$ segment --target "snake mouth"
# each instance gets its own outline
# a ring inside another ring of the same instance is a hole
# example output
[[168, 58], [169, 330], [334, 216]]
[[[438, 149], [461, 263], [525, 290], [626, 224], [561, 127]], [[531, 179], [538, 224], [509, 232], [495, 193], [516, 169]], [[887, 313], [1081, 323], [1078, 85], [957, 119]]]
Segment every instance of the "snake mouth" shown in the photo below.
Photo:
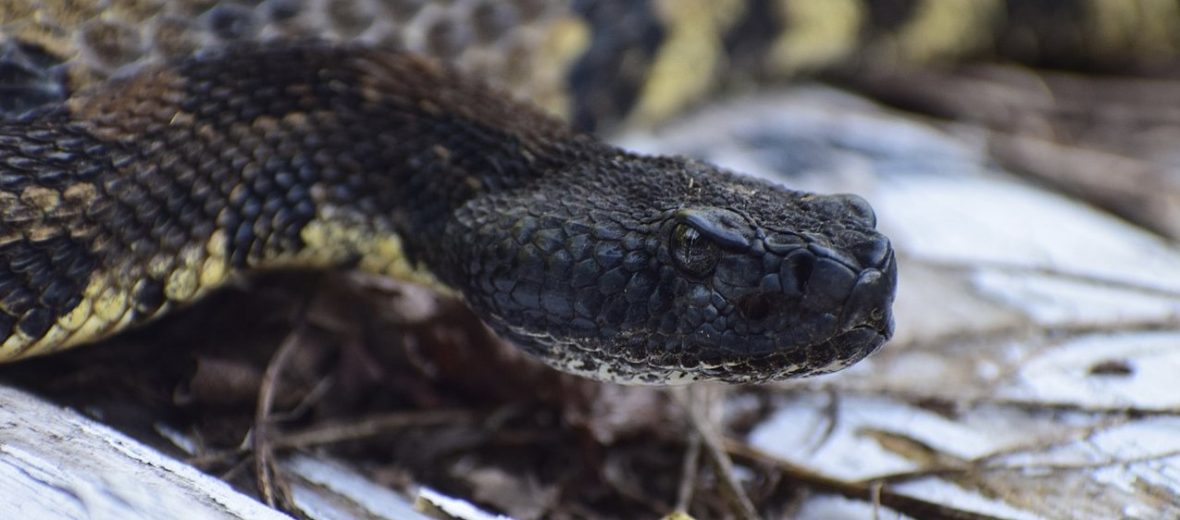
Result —
[[[886, 315], [882, 324], [869, 324], [856, 326], [837, 336], [828, 342], [814, 348], [832, 352], [832, 360], [826, 364], [811, 367], [805, 372], [792, 372], [789, 376], [796, 377], [806, 375], [819, 375], [838, 371], [857, 363], [878, 350], [892, 337], [894, 327], [891, 315]], [[779, 374], [780, 379], [787, 374]]]
[[825, 341], [805, 346], [795, 346], [790, 349], [752, 355], [748, 353], [729, 356], [724, 360], [704, 361], [681, 367], [685, 372], [665, 377], [665, 381], [684, 381], [714, 380], [735, 384], [758, 384], [794, 378], [820, 375], [836, 372], [852, 366], [878, 350], [892, 337], [893, 323], [891, 315], [885, 315], [881, 323], [859, 325], [846, 330]]
[[[794, 371], [788, 366], [777, 378], [831, 373], [855, 364], [880, 348], [893, 336], [895, 329], [892, 308], [897, 282], [897, 265], [894, 253], [890, 247], [874, 267], [862, 270], [844, 303], [838, 319], [837, 333], [828, 340], [804, 349], [813, 352], [807, 371]], [[824, 357], [831, 357], [826, 363], [822, 362]]]
[[895, 329], [892, 306], [897, 284], [897, 264], [894, 251], [890, 247], [877, 257], [876, 266], [862, 270], [844, 302], [837, 321], [836, 332], [827, 339], [808, 346], [790, 348], [785, 352], [770, 354], [781, 365], [768, 380], [825, 374], [842, 370], [864, 359], [879, 349], [893, 336]]
[[[837, 305], [809, 306], [813, 300], [805, 292], [800, 299], [779, 301], [760, 295], [749, 296], [736, 302], [734, 313], [755, 321], [782, 320], [755, 336], [736, 340], [720, 347], [716, 338], [697, 336], [685, 339], [700, 360], [689, 361], [684, 378], [720, 380], [731, 383], [757, 383], [836, 372], [855, 364], [878, 350], [893, 336], [895, 325], [891, 308], [897, 284], [897, 264], [893, 250], [889, 248], [876, 255], [874, 266], [860, 269], [846, 287]], [[813, 288], [825, 283], [822, 274], [813, 274], [809, 279]], [[828, 284], [821, 290], [828, 290], [836, 284]]]

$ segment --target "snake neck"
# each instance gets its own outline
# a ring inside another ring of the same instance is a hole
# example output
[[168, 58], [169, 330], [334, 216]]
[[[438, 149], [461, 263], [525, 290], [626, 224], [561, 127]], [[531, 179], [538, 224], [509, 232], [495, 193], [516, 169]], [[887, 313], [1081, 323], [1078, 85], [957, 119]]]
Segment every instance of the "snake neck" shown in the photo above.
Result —
[[566, 130], [562, 124], [435, 63], [408, 55], [312, 43], [291, 46], [245, 46], [161, 67], [78, 94], [68, 102], [0, 125], [0, 359], [31, 355], [99, 339], [132, 324], [144, 322], [226, 283], [237, 273], [276, 268], [324, 268], [348, 266], [451, 290], [439, 238], [451, 214], [472, 199], [525, 186], [602, 146]]
[[181, 205], [163, 208], [160, 218], [178, 223], [188, 217], [210, 223], [207, 249], [224, 258], [230, 268], [319, 267], [354, 263], [371, 272], [435, 283], [438, 274], [422, 267], [439, 265], [438, 237], [451, 213], [475, 197], [520, 188], [603, 146], [570, 132], [561, 123], [430, 61], [408, 55], [311, 44], [279, 49], [262, 46], [194, 59], [79, 96], [69, 104], [72, 115], [109, 148], [118, 173], [107, 193], [133, 207], [140, 190], [125, 190], [126, 185], [140, 185], [148, 191], [163, 178], [174, 184], [165, 192], [191, 193], [197, 216]]

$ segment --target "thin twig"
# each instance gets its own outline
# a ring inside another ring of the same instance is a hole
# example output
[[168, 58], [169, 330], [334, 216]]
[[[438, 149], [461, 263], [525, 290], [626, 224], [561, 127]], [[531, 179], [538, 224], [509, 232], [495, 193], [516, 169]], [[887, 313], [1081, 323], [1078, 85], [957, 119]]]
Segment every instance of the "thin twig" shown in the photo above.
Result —
[[952, 402], [946, 402], [945, 396], [937, 396], [923, 392], [873, 387], [860, 388], [823, 386], [819, 388], [833, 388], [845, 398], [862, 397], [886, 397], [922, 408], [928, 408], [924, 403], [935, 403], [955, 406], [957, 410], [968, 410], [983, 406], [1002, 407], [1033, 412], [1075, 412], [1083, 414], [1141, 418], [1148, 417], [1174, 417], [1180, 415], [1180, 408], [1176, 407], [1147, 408], [1116, 404], [1092, 406], [1082, 404], [1063, 402], [1037, 402], [1025, 399], [982, 397], [957, 398]]
[[925, 518], [941, 518], [951, 520], [998, 520], [998, 517], [959, 509], [896, 493], [890, 491], [887, 484], [877, 480], [852, 482], [826, 476], [786, 460], [742, 442], [727, 438], [723, 442], [728, 453], [763, 464], [767, 464], [786, 474], [788, 478], [812, 488], [887, 507], [909, 516]]
[[975, 462], [969, 465], [957, 466], [933, 466], [911, 471], [892, 473], [873, 479], [878, 482], [899, 483], [932, 477], [987, 473], [1002, 473], [1006, 472], [1021, 475], [1033, 472], [1061, 472], [1094, 470], [1117, 466], [1127, 466], [1159, 461], [1164, 459], [1180, 456], [1180, 450], [1169, 450], [1163, 452], [1122, 459], [1108, 459], [1089, 462], [1037, 463], [1003, 464], [999, 463], [991, 464]]
[[715, 423], [710, 417], [713, 407], [709, 392], [716, 387], [708, 385], [697, 385], [688, 389], [687, 409], [694, 429], [698, 432], [709, 461], [717, 474], [722, 493], [728, 502], [734, 515], [742, 519], [753, 520], [760, 518], [754, 505], [736, 477], [732, 461], [724, 445], [724, 440], [714, 427]]
[[969, 262], [954, 260], [942, 260], [917, 256], [912, 261], [919, 261], [925, 266], [937, 268], [952, 272], [973, 272], [985, 269], [1012, 274], [1030, 274], [1053, 277], [1069, 281], [1110, 289], [1124, 290], [1141, 294], [1173, 299], [1180, 299], [1180, 289], [1150, 285], [1140, 281], [1107, 277], [1099, 274], [1074, 272], [1052, 266], [1022, 264], [1018, 262], [1008, 261], [981, 260], [973, 259]]
[[273, 448], [288, 449], [330, 444], [372, 437], [413, 427], [445, 425], [472, 424], [477, 422], [478, 416], [471, 411], [459, 410], [430, 410], [432, 411], [394, 413], [364, 417], [356, 421], [330, 424], [320, 424], [301, 431], [284, 434], [275, 438], [271, 444]]
[[[283, 486], [275, 471], [274, 450], [270, 429], [272, 422], [271, 414], [280, 376], [287, 363], [298, 347], [304, 328], [301, 319], [299, 324], [288, 334], [267, 366], [259, 392], [254, 423], [254, 430], [252, 438], [252, 447], [255, 457], [255, 469], [258, 488], [265, 503], [272, 507], [276, 507], [276, 485]], [[288, 505], [285, 497], [290, 495], [284, 494], [284, 506]]]
[[304, 416], [310, 409], [320, 402], [323, 397], [330, 391], [335, 383], [335, 378], [330, 376], [326, 376], [321, 378], [306, 395], [304, 395], [296, 405], [289, 410], [271, 414], [272, 421], [281, 422]]
[[687, 439], [688, 445], [685, 452], [682, 468], [681, 480], [677, 495], [676, 510], [687, 512], [691, 504], [699, 471], [699, 463], [702, 441], [699, 433], [694, 430]]

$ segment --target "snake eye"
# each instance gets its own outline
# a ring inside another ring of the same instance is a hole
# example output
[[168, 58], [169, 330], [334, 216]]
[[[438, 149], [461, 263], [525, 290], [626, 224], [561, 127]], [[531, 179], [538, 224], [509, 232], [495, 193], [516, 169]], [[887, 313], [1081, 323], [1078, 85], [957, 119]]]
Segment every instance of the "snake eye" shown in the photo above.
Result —
[[674, 260], [678, 266], [694, 276], [705, 276], [713, 270], [720, 258], [720, 251], [716, 243], [702, 236], [700, 232], [692, 226], [684, 224], [678, 224], [672, 229], [671, 244], [671, 249]]

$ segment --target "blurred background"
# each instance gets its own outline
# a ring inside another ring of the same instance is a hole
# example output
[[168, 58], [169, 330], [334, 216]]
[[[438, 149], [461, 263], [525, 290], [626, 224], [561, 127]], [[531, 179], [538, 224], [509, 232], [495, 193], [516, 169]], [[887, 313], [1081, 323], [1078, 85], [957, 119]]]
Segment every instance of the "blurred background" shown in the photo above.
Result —
[[[870, 201], [899, 254], [898, 333], [883, 350], [859, 365], [831, 376], [752, 387], [635, 388], [588, 382], [543, 368], [494, 338], [461, 304], [413, 287], [346, 273], [283, 273], [244, 281], [200, 304], [99, 346], [0, 369], [4, 383], [68, 405], [281, 509], [311, 518], [408, 518], [406, 495], [440, 505], [450, 500], [422, 487], [516, 518], [657, 518], [682, 509], [697, 518], [1164, 518], [1180, 516], [1180, 160], [1180, 3], [1161, 0], [457, 0], [13, 1], [0, 3], [0, 109], [6, 117], [62, 101], [78, 89], [211, 47], [312, 37], [395, 48], [433, 56], [627, 148], [652, 153], [691, 155], [807, 191], [858, 193]], [[51, 407], [47, 419], [24, 412], [5, 415], [22, 450], [49, 447], [37, 425], [67, 420]], [[0, 413], [40, 402], [6, 387]], [[45, 450], [44, 456], [84, 476], [76, 458]], [[441, 517], [478, 518], [454, 509]]]

